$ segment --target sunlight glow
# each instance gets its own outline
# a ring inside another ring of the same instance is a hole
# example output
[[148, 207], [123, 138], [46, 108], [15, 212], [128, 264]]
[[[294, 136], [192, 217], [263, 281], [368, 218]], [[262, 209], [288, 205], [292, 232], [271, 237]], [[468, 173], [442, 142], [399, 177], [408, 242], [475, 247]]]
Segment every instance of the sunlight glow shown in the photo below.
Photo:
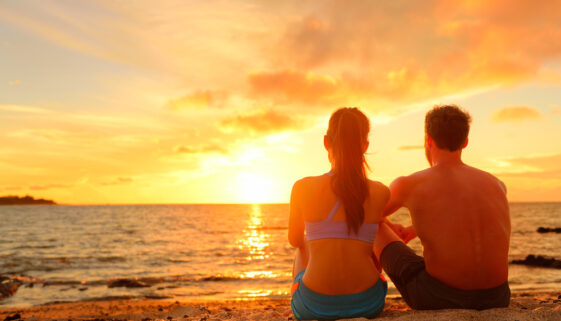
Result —
[[273, 199], [272, 194], [272, 182], [271, 180], [257, 175], [252, 173], [242, 173], [238, 175], [239, 196], [240, 202], [251, 203], [262, 203], [271, 201]]

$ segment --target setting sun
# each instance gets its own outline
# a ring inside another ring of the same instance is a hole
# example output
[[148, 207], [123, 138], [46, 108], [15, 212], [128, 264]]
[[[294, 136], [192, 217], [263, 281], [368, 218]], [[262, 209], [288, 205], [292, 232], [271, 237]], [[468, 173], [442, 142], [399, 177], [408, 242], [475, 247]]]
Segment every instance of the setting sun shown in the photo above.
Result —
[[272, 193], [272, 188], [273, 184], [272, 180], [257, 175], [252, 173], [247, 173], [245, 172], [238, 175], [239, 196], [240, 202], [249, 203], [265, 203], [274, 201], [274, 196]]

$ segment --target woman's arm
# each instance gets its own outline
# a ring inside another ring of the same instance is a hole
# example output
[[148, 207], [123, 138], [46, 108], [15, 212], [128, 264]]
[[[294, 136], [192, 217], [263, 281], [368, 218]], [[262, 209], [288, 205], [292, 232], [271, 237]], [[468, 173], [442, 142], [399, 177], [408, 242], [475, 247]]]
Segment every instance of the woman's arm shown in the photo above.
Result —
[[301, 248], [305, 245], [304, 234], [305, 227], [301, 209], [302, 185], [302, 180], [298, 180], [293, 186], [291, 194], [290, 205], [289, 223], [288, 230], [288, 238], [289, 242], [293, 247], [297, 248]]

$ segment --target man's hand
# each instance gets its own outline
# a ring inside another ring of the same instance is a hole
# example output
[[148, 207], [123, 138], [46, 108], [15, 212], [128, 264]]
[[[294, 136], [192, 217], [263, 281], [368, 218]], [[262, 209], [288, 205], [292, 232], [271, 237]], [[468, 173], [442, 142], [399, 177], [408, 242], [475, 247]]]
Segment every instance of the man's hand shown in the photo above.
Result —
[[385, 222], [402, 240], [406, 244], [417, 236], [413, 226], [404, 227], [403, 225], [391, 222], [386, 217]]
[[406, 244], [417, 236], [417, 235], [413, 227], [414, 226], [404, 227], [402, 225], [402, 228], [398, 234], [398, 235], [403, 241]]

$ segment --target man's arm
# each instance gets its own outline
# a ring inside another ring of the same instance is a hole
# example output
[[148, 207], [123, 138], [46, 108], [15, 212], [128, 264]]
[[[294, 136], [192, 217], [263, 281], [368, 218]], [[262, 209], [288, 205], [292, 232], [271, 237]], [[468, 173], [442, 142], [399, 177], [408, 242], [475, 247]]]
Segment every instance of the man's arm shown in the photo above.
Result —
[[402, 207], [406, 206], [407, 199], [411, 186], [408, 177], [399, 177], [390, 184], [390, 199], [383, 211], [384, 221], [405, 243], [407, 243], [417, 236], [413, 226], [404, 227], [403, 225], [391, 222], [386, 216], [388, 216], [392, 214]]
[[389, 187], [390, 191], [390, 198], [383, 211], [383, 216], [388, 216], [392, 214], [405, 205], [406, 198], [408, 193], [407, 190], [407, 177], [399, 177], [391, 183]]

